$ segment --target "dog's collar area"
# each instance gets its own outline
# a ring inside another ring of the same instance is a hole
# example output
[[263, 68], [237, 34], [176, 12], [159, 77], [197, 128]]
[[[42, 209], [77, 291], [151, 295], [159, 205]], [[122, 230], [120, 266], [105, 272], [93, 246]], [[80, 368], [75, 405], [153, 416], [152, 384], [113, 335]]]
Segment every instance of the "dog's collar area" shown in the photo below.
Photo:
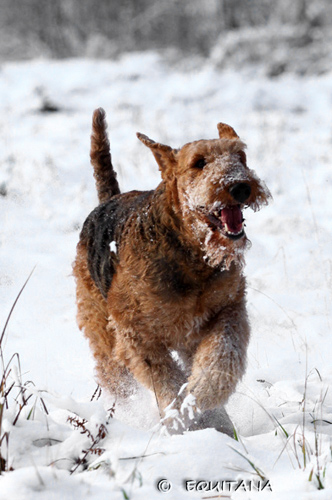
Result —
[[235, 206], [227, 206], [208, 214], [207, 217], [209, 222], [212, 224], [213, 228], [219, 229], [221, 233], [231, 239], [235, 240], [240, 238], [244, 236], [244, 231], [243, 224], [244, 220], [240, 204]]

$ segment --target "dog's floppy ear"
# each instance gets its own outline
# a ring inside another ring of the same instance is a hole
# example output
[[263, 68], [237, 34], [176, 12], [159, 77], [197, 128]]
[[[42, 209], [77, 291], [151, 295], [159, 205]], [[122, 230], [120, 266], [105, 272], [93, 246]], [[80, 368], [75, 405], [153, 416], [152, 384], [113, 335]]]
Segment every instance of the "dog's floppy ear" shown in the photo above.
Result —
[[232, 127], [226, 124], [222, 123], [218, 123], [217, 127], [218, 129], [220, 139], [238, 139], [239, 137], [235, 131]]
[[161, 172], [165, 172], [169, 166], [175, 163], [175, 151], [170, 146], [164, 145], [160, 143], [157, 143], [145, 135], [140, 133], [136, 133], [138, 139], [151, 150], [160, 168]]

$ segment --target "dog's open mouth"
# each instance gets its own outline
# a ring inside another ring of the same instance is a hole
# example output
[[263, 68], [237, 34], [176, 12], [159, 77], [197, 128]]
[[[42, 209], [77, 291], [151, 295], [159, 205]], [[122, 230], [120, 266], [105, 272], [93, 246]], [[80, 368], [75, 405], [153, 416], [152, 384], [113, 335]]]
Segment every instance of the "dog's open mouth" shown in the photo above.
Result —
[[241, 208], [238, 204], [238, 206], [228, 206], [208, 214], [207, 216], [209, 223], [211, 223], [212, 227], [221, 231], [221, 233], [231, 239], [235, 240], [242, 237], [245, 235], [243, 224], [244, 221]]

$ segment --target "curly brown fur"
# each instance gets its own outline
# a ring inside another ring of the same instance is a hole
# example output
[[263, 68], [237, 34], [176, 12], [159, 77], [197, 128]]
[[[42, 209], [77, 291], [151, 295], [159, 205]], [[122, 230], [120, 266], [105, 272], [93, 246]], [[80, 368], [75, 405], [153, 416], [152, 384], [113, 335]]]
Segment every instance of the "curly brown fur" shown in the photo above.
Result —
[[[135, 380], [154, 391], [161, 411], [175, 400], [178, 409], [186, 393], [195, 396], [197, 407], [207, 416], [219, 406], [225, 404], [245, 371], [249, 329], [245, 300], [245, 280], [242, 271], [244, 261], [243, 254], [248, 245], [243, 225], [242, 211], [247, 205], [255, 210], [267, 202], [271, 194], [246, 163], [245, 146], [230, 126], [218, 123], [219, 139], [195, 141], [177, 149], [157, 143], [140, 133], [137, 137], [152, 151], [161, 171], [162, 181], [155, 190], [143, 192], [134, 191], [120, 195], [106, 148], [108, 144], [104, 111], [98, 110], [94, 112], [92, 151], [103, 151], [93, 163], [97, 180], [103, 168], [102, 181], [97, 181], [100, 200], [109, 200], [97, 207], [85, 221], [80, 237], [74, 269], [77, 286], [78, 324], [88, 339], [96, 360], [100, 383], [118, 396], [129, 394]], [[177, 397], [184, 382], [187, 386], [181, 397]], [[173, 356], [173, 351], [177, 351], [180, 361]]]

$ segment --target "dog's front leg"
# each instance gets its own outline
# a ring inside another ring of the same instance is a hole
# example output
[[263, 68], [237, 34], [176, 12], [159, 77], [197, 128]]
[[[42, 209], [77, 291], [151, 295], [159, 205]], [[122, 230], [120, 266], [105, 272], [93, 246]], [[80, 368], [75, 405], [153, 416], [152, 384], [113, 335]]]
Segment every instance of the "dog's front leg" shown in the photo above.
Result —
[[197, 407], [202, 411], [209, 410], [225, 404], [230, 396], [234, 391], [238, 381], [242, 378], [246, 365], [246, 354], [249, 337], [249, 326], [244, 301], [225, 308], [210, 322], [210, 326], [197, 349], [193, 361], [187, 392], [195, 395]]

